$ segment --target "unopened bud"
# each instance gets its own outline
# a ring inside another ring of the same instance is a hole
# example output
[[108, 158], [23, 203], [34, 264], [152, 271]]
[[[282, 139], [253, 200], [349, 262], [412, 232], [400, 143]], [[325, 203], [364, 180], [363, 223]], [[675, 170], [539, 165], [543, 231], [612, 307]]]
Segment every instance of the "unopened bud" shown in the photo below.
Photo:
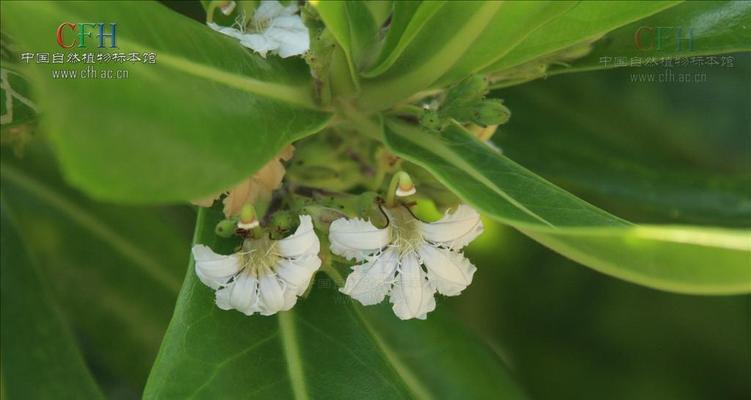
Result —
[[256, 217], [256, 211], [252, 204], [246, 203], [242, 208], [240, 214], [239, 219], [237, 223], [237, 227], [241, 229], [248, 230], [252, 229], [260, 225]]
[[485, 77], [478, 75], [474, 75], [464, 80], [449, 90], [446, 96], [446, 107], [449, 107], [455, 103], [465, 103], [481, 99], [488, 91], [489, 82]]
[[231, 237], [235, 232], [235, 221], [228, 219], [226, 219], [221, 221], [217, 224], [215, 228], [215, 232], [218, 236], [222, 237], [227, 238]]
[[423, 110], [420, 116], [419, 120], [420, 124], [426, 128], [433, 130], [440, 130], [442, 126], [441, 118], [436, 111], [430, 110]]
[[405, 172], [402, 171], [398, 173], [398, 182], [395, 194], [398, 197], [404, 197], [412, 195], [416, 193], [416, 188], [412, 181], [410, 176]]
[[477, 103], [473, 108], [471, 116], [472, 122], [483, 126], [498, 125], [506, 123], [510, 117], [510, 110], [504, 105], [500, 99], [488, 99]]
[[271, 223], [272, 228], [280, 232], [284, 232], [290, 230], [295, 221], [292, 213], [286, 211], [282, 211], [276, 213], [272, 216]]

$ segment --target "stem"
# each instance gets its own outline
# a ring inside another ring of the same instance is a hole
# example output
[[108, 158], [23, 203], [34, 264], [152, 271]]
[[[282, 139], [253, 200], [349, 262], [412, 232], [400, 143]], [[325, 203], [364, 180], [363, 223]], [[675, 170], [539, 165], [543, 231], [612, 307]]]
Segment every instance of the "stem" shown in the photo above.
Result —
[[215, 11], [218, 6], [218, 2], [216, 1], [212, 1], [209, 5], [206, 12], [207, 18], [207, 23], [209, 23], [213, 22], [213, 16]]
[[383, 142], [383, 128], [379, 115], [379, 123], [373, 122], [369, 117], [369, 116], [359, 111], [353, 106], [346, 102], [342, 101], [338, 103], [339, 109], [346, 119], [352, 122], [357, 127], [359, 132], [372, 139]]
[[387, 193], [386, 202], [386, 206], [390, 208], [396, 206], [395, 197], [396, 192], [399, 184], [402, 179], [405, 175], [408, 176], [404, 171], [398, 171], [392, 178], [389, 185]]

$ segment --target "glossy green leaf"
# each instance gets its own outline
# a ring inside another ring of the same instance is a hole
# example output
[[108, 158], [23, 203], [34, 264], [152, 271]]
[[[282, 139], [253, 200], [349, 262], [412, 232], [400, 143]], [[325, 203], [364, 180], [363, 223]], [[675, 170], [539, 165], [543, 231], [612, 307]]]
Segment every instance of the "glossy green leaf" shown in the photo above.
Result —
[[677, 1], [616, 1], [612, 2], [596, 1], [580, 1], [573, 8], [536, 30], [504, 57], [491, 65], [485, 68], [483, 72], [496, 72], [523, 64], [538, 58], [543, 57], [577, 44], [584, 42], [596, 40], [608, 32], [679, 4]]
[[[447, 71], [482, 33], [491, 22], [501, 6], [501, 2], [447, 2], [437, 6], [427, 6], [431, 9], [438, 7], [424, 21], [419, 28], [406, 34], [402, 41], [410, 40], [402, 46], [403, 50], [388, 68], [376, 77], [362, 81], [362, 94], [358, 102], [360, 109], [383, 109], [419, 91], [427, 88]], [[406, 27], [411, 28], [412, 23]]]
[[396, 154], [425, 168], [464, 200], [495, 219], [510, 225], [562, 254], [594, 269], [633, 282], [659, 289], [687, 293], [716, 294], [751, 293], [751, 231], [673, 226], [635, 226], [591, 205], [550, 183], [505, 157], [496, 150], [472, 137], [458, 125], [452, 125], [440, 134], [428, 132], [404, 122], [389, 120], [385, 132], [386, 143]]
[[86, 344], [84, 355], [104, 377], [116, 376], [120, 393], [127, 389], [133, 396], [140, 394], [172, 313], [187, 255], [185, 250], [190, 241], [189, 226], [179, 224], [181, 215], [175, 215], [174, 211], [102, 205], [67, 187], [55, 171], [52, 154], [37, 142], [26, 147], [21, 160], [4, 150], [0, 179], [3, 189], [3, 203], [11, 206], [21, 224], [18, 229], [31, 248], [40, 271], [47, 279], [56, 303], [72, 325], [76, 333]]
[[359, 103], [364, 109], [382, 108], [431, 86], [444, 86], [458, 81], [501, 58], [529, 34], [550, 20], [573, 6], [572, 2], [474, 2], [424, 2], [419, 5], [406, 5], [394, 8], [394, 23], [386, 39], [379, 62], [364, 75], [372, 79], [363, 81], [363, 94]]
[[641, 223], [669, 223], [751, 227], [751, 138], [748, 134], [751, 91], [736, 90], [747, 83], [751, 70], [751, 54], [736, 55], [736, 67], [674, 67], [675, 74], [706, 74], [708, 83], [677, 83], [635, 82], [632, 78], [647, 74], [657, 75], [664, 72], [663, 68], [635, 68], [559, 76], [495, 92], [495, 96], [503, 97], [513, 112], [510, 122], [499, 128], [492, 140], [503, 149], [505, 155], [553, 182], [620, 215]]
[[[585, 57], [565, 66], [554, 66], [550, 74], [574, 72], [631, 65], [633, 58], [636, 66], [641, 66], [649, 58], [690, 57], [694, 56], [713, 55], [743, 51], [751, 51], [751, 2], [737, 1], [688, 1], [644, 19], [628, 25], [609, 33], [595, 44], [592, 52]], [[639, 36], [640, 46], [635, 42]], [[623, 59], [616, 60], [617, 56]]]
[[572, 1], [547, 1], [525, 2], [505, 1], [502, 5], [489, 25], [460, 58], [439, 80], [430, 86], [438, 88], [445, 87], [460, 81], [470, 75], [478, 72], [502, 58], [532, 32], [570, 10], [577, 3]]
[[39, 261], [28, 251], [36, 244], [26, 242], [17, 229], [18, 219], [13, 215], [14, 211], [3, 200], [0, 216], [0, 249], [1, 290], [0, 295], [2, 331], [1, 338], [2, 399], [47, 399], [60, 397], [90, 399], [103, 398], [81, 357], [74, 340], [57, 308], [37, 268]]
[[[91, 64], [100, 75], [105, 69], [127, 74], [127, 79], [83, 78], [86, 64], [28, 64], [29, 77], [37, 93], [43, 115], [42, 129], [49, 134], [68, 179], [95, 197], [126, 202], [161, 202], [193, 199], [215, 193], [246, 177], [270, 159], [288, 143], [319, 130], [327, 120], [327, 114], [313, 110], [309, 73], [302, 59], [284, 60], [271, 56], [265, 59], [246, 50], [237, 41], [155, 3], [139, 3], [138, 8], [122, 2], [2, 2], [3, 29], [15, 39], [21, 52], [77, 54], [106, 52], [95, 47], [99, 44], [95, 34], [81, 48], [61, 49], [56, 42], [54, 33], [61, 21], [117, 22], [117, 52], [141, 54], [152, 52], [156, 54], [155, 64], [129, 61]], [[54, 79], [53, 74], [62, 69], [76, 71], [78, 78]], [[64, 40], [73, 41], [75, 36], [65, 28]]]
[[384, 42], [378, 56], [367, 69], [362, 72], [363, 76], [370, 78], [380, 75], [393, 65], [396, 60], [413, 40], [427, 22], [444, 4], [446, 0], [438, 0], [436, 1], [397, 1], [394, 5], [392, 16]]
[[[330, 0], [316, 3], [316, 7], [327, 29], [331, 31], [347, 56], [350, 67], [355, 75], [364, 57], [368, 55], [368, 50], [375, 45], [380, 27], [382, 15], [374, 15], [366, 2]], [[379, 2], [388, 4], [390, 2]]]
[[[429, 398], [518, 398], [522, 396], [496, 355], [468, 334], [439, 309], [430, 315], [427, 321], [402, 321], [394, 316], [388, 303], [365, 308], [353, 304], [350, 299], [339, 292], [333, 281], [319, 273], [307, 298], [303, 299], [290, 311], [267, 317], [257, 315], [249, 317], [235, 311], [222, 311], [214, 305], [214, 293], [196, 278], [191, 263], [171, 323], [146, 388], [144, 398], [216, 398], [295, 399], [318, 398], [336, 399]], [[228, 254], [235, 244], [232, 240], [218, 240], [212, 229], [221, 216], [217, 210], [200, 210], [195, 240]], [[343, 280], [337, 272], [332, 272], [338, 281]]]

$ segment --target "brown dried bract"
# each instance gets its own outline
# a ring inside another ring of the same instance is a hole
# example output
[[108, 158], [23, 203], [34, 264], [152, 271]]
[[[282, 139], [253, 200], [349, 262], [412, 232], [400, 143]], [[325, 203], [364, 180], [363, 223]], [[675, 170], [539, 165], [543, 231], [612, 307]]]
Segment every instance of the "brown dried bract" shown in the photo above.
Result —
[[245, 203], [255, 204], [259, 199], [266, 200], [270, 199], [272, 191], [279, 188], [285, 173], [285, 169], [282, 161], [286, 161], [293, 157], [294, 151], [294, 146], [288, 145], [275, 157], [254, 174], [228, 190], [217, 194], [207, 198], [192, 201], [193, 204], [204, 207], [210, 207], [221, 195], [227, 193], [223, 201], [224, 207], [223, 211], [226, 217], [230, 217], [238, 214]]

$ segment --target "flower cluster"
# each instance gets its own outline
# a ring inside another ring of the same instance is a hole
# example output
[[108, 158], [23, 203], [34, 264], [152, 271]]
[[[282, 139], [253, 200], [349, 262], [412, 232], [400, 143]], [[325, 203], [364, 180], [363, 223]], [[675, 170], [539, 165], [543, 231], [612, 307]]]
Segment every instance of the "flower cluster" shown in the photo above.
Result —
[[263, 0], [255, 11], [248, 26], [245, 26], [244, 15], [241, 21], [236, 24], [239, 28], [225, 27], [209, 21], [208, 26], [216, 31], [239, 40], [240, 44], [253, 50], [265, 58], [268, 52], [276, 54], [283, 58], [301, 55], [308, 51], [310, 44], [309, 33], [300, 16], [298, 6], [292, 1], [290, 5], [284, 6], [276, 0]]
[[[332, 253], [357, 262], [340, 291], [367, 305], [378, 304], [388, 295], [395, 314], [402, 319], [425, 319], [427, 314], [435, 309], [435, 292], [451, 297], [460, 294], [471, 282], [476, 269], [462, 254], [462, 249], [484, 231], [478, 212], [463, 204], [436, 222], [426, 223], [416, 218], [405, 205], [385, 209], [389, 225], [380, 229], [367, 220], [340, 218], [332, 222], [329, 229], [330, 249]], [[314, 274], [321, 267], [320, 246], [310, 215], [299, 216], [299, 226], [293, 234], [280, 240], [272, 240], [266, 237], [246, 239], [238, 252], [231, 255], [218, 255], [207, 246], [198, 244], [193, 247], [196, 274], [203, 283], [216, 291], [216, 305], [223, 310], [235, 309], [248, 315], [256, 313], [267, 315], [290, 309], [307, 289]]]
[[[215, 303], [223, 310], [233, 309], [248, 315], [270, 315], [290, 309], [307, 290], [314, 275], [321, 267], [320, 245], [316, 230], [328, 232], [331, 253], [355, 264], [340, 291], [367, 306], [379, 303], [388, 297], [396, 316], [402, 319], [424, 319], [436, 306], [435, 295], [457, 296], [472, 282], [476, 268], [462, 253], [463, 248], [483, 232], [483, 227], [479, 214], [467, 205], [459, 205], [454, 211], [431, 223], [421, 221], [410, 211], [410, 205], [395, 198], [413, 196], [417, 190], [410, 176], [404, 171], [395, 172], [385, 199], [364, 196], [357, 207], [330, 207], [316, 214], [304, 206], [287, 211], [267, 212], [273, 201], [272, 192], [280, 188], [286, 171], [282, 162], [292, 158], [294, 148], [289, 146], [253, 175], [225, 191], [193, 202], [206, 208], [223, 196], [223, 211], [226, 218], [217, 225], [216, 234], [223, 237], [238, 235], [244, 238], [241, 248], [232, 255], [220, 255], [201, 243], [192, 247], [196, 274], [202, 283], [215, 290]], [[232, 1], [216, 3], [225, 16], [238, 15], [232, 27], [207, 22], [212, 29], [236, 39], [265, 58], [270, 53], [285, 57], [307, 54], [306, 61], [319, 57], [320, 43], [315, 42], [311, 51], [309, 31], [302, 19], [297, 2], [289, 2], [286, 6], [274, 0], [262, 0], [248, 21], [245, 14], [253, 5], [238, 6]], [[481, 77], [461, 82], [422, 113], [420, 123], [427, 128], [439, 130], [451, 120], [474, 125], [490, 131], [481, 135], [490, 136], [496, 125], [505, 122], [509, 113], [498, 101], [485, 99], [489, 83]], [[362, 171], [370, 171], [375, 183], [372, 189], [381, 191], [384, 173], [399, 160], [357, 154], [350, 146], [345, 152], [355, 163], [368, 159], [381, 168], [379, 176], [370, 165], [360, 165]], [[377, 227], [369, 220], [359, 218], [349, 219], [341, 215], [367, 215], [362, 205], [374, 212], [376, 203], [387, 220], [384, 227]], [[304, 156], [306, 172], [321, 174], [329, 170], [330, 159], [311, 163]], [[292, 228], [299, 213], [299, 225], [291, 235], [274, 241]], [[285, 198], [282, 202], [290, 208], [295, 199]], [[307, 8], [303, 12], [310, 25], [310, 14]], [[317, 40], [325, 40], [325, 35], [316, 34]], [[342, 180], [342, 175], [335, 174], [337, 180]], [[255, 206], [264, 211], [257, 214]]]

